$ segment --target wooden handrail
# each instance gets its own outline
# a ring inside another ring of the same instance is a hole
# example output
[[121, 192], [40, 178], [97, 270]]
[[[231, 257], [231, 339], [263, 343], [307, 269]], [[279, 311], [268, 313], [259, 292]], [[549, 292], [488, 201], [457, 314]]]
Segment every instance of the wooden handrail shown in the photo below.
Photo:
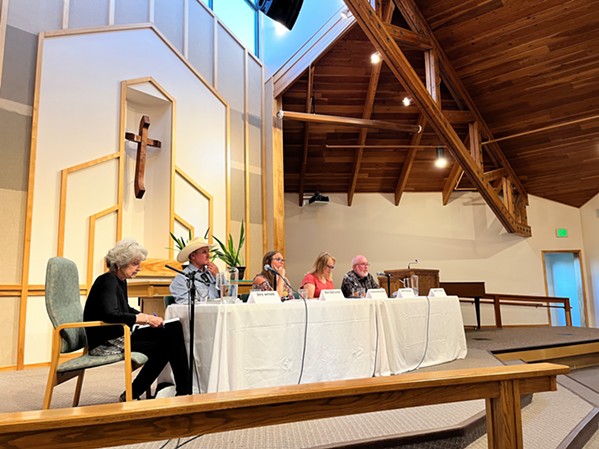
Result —
[[488, 447], [494, 449], [523, 449], [520, 402], [521, 395], [557, 390], [556, 376], [571, 371], [567, 366], [548, 363], [533, 364], [404, 374], [395, 376], [348, 380], [197, 395], [62, 409], [9, 413], [0, 415], [0, 447], [29, 448], [60, 447], [64, 449], [86, 447], [103, 447], [152, 441], [331, 417], [477, 399], [486, 399]]
[[503, 303], [516, 301], [521, 302], [545, 303], [544, 307], [549, 307], [551, 303], [562, 303], [563, 307], [557, 306], [553, 306], [551, 307], [563, 308], [565, 313], [566, 326], [572, 326], [571, 309], [569, 302], [569, 298], [565, 297], [556, 297], [527, 295], [509, 294], [497, 293], [484, 293], [486, 294], [480, 298], [492, 299], [494, 304], [496, 325], [498, 328], [502, 328], [502, 319], [501, 315], [500, 304]]

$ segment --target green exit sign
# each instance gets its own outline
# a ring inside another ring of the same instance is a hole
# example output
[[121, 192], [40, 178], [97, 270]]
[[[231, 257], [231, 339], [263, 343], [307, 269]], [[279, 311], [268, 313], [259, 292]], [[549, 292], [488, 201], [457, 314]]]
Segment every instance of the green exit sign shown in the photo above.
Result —
[[556, 237], [560, 238], [564, 238], [568, 237], [568, 233], [567, 229], [563, 228], [557, 228], [556, 231]]

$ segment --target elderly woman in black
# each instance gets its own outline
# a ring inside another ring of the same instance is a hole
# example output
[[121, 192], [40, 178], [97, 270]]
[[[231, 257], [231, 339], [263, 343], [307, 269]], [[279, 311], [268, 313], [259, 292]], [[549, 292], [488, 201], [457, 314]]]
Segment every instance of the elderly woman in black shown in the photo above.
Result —
[[[126, 239], [121, 241], [106, 254], [105, 261], [109, 271], [99, 276], [95, 281], [90, 291], [85, 305], [84, 321], [103, 321], [109, 323], [124, 323], [133, 328], [134, 324], [148, 325], [134, 331], [131, 336], [131, 350], [145, 354], [149, 358], [133, 382], [132, 387], [133, 398], [137, 398], [151, 386], [167, 363], [171, 364], [176, 385], [176, 395], [190, 394], [188, 382], [188, 364], [181, 323], [177, 321], [164, 325], [163, 318], [142, 313], [129, 306], [126, 280], [135, 277], [139, 271], [141, 263], [147, 256], [147, 250], [134, 240]], [[86, 328], [90, 356], [122, 353], [124, 349], [123, 327], [117, 326]], [[123, 401], [125, 397], [124, 392], [119, 399]]]

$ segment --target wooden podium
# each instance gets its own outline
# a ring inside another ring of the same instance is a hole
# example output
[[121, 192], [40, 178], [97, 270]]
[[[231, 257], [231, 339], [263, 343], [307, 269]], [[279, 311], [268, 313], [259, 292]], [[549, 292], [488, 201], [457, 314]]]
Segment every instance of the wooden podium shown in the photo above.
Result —
[[415, 268], [410, 268], [408, 269], [398, 269], [384, 270], [385, 273], [390, 274], [390, 291], [388, 291], [388, 287], [387, 278], [383, 276], [379, 276], [378, 279], [379, 285], [386, 290], [389, 297], [391, 297], [391, 294], [404, 286], [400, 280], [408, 278], [412, 275], [417, 275], [419, 280], [419, 296], [426, 296], [431, 288], [439, 288], [439, 270]]

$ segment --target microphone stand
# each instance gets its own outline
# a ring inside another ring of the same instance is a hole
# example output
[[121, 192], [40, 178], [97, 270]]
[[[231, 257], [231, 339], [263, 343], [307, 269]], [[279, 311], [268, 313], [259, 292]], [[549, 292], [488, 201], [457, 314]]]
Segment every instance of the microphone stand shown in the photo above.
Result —
[[193, 394], [193, 373], [195, 369], [194, 350], [195, 315], [195, 298], [196, 294], [195, 277], [197, 270], [193, 270], [188, 273], [168, 265], [164, 265], [168, 268], [186, 277], [187, 286], [188, 288], [189, 310], [189, 348], [188, 352], [189, 358], [188, 384], [189, 390], [189, 394]]
[[376, 274], [379, 276], [385, 276], [387, 279], [387, 287], [388, 297], [391, 298], [390, 284], [390, 280], [391, 274], [383, 272], [380, 272]]

